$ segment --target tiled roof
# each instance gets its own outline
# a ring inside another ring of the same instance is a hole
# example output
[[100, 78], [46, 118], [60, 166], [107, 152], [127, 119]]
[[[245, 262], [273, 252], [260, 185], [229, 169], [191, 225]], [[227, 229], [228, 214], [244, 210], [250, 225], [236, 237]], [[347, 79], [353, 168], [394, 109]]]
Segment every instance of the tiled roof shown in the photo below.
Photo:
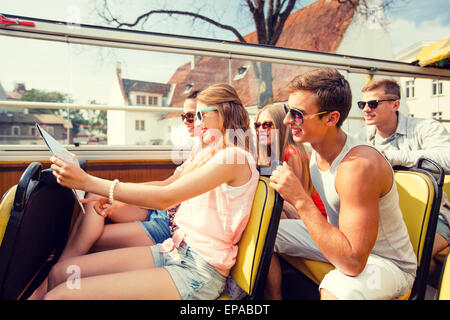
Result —
[[[277, 46], [296, 49], [332, 53], [336, 53], [347, 28], [353, 17], [356, 8], [348, 4], [340, 4], [336, 1], [319, 0], [291, 14], [287, 20]], [[192, 85], [192, 90], [200, 90], [213, 83], [222, 82], [228, 83], [229, 79], [228, 73], [229, 63], [228, 59], [204, 56], [200, 59], [191, 71], [189, 63], [180, 66], [168, 83], [172, 84], [177, 83], [170, 107], [182, 107], [186, 94], [184, 94], [187, 85]], [[231, 60], [231, 80], [235, 77], [240, 67], [245, 66], [250, 66], [249, 70], [241, 79], [231, 81], [245, 106], [257, 105], [258, 98], [257, 80], [251, 62], [239, 60]], [[286, 101], [288, 94], [283, 90], [287, 84], [293, 77], [310, 69], [311, 68], [290, 65], [272, 64], [273, 102]], [[243, 37], [250, 43], [256, 43], [256, 31]]]
[[164, 97], [168, 97], [167, 96], [170, 90], [171, 85], [169, 84], [151, 82], [121, 78], [123, 86], [126, 96], [127, 101], [130, 101], [129, 94], [131, 92], [145, 92], [149, 93], [160, 94]]
[[67, 128], [72, 128], [71, 122], [66, 121], [63, 117], [59, 115], [49, 114], [27, 114], [19, 112], [2, 112], [0, 115], [0, 123], [7, 123], [19, 125], [26, 124], [32, 124], [36, 123], [43, 124], [60, 124]]
[[9, 100], [20, 100], [22, 96], [22, 93], [21, 93], [14, 91], [12, 92], [6, 92], [7, 98]]

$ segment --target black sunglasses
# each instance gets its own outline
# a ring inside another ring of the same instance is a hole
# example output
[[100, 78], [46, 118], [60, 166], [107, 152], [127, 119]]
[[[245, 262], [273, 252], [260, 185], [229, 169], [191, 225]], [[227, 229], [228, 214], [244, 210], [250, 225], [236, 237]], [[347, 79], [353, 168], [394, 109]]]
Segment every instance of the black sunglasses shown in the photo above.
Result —
[[366, 105], [366, 103], [368, 104], [369, 108], [373, 109], [377, 108], [378, 104], [385, 101], [395, 101], [399, 99], [383, 99], [381, 100], [372, 100], [365, 102], [366, 101], [358, 101], [357, 103], [358, 107], [362, 110]]
[[310, 118], [316, 115], [319, 115], [331, 112], [332, 111], [325, 111], [309, 115], [304, 115], [302, 111], [298, 110], [299, 109], [289, 108], [285, 103], [283, 107], [284, 107], [285, 114], [289, 113], [292, 120], [296, 125], [301, 125], [304, 123], [304, 119]]
[[261, 126], [262, 128], [262, 129], [266, 130], [272, 128], [273, 124], [274, 125], [272, 121], [266, 121], [262, 123], [256, 122], [254, 124], [255, 129], [258, 130]]
[[186, 112], [188, 113], [184, 113], [180, 115], [182, 120], [182, 121], [186, 120], [186, 122], [190, 123], [194, 122], [195, 118], [195, 114], [192, 112]]

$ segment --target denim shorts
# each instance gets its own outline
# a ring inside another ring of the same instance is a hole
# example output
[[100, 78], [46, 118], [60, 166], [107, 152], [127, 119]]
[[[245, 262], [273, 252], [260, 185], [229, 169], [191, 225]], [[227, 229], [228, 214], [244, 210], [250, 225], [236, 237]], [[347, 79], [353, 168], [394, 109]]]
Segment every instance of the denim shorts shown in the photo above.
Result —
[[161, 244], [159, 244], [149, 247], [154, 260], [155, 267], [163, 268], [168, 271], [180, 295], [183, 300], [212, 300], [217, 298], [224, 292], [226, 281], [226, 277], [219, 273], [214, 267], [209, 264], [187, 244], [183, 243], [179, 248], [175, 248], [169, 253], [160, 252]]
[[448, 243], [450, 246], [450, 227], [448, 223], [444, 217], [440, 214], [439, 214], [437, 223], [436, 232], [444, 238]]
[[154, 244], [162, 243], [165, 240], [171, 236], [169, 225], [169, 218], [166, 210], [160, 210], [150, 209], [146, 221], [138, 221], [141, 226], [150, 238], [153, 240]]

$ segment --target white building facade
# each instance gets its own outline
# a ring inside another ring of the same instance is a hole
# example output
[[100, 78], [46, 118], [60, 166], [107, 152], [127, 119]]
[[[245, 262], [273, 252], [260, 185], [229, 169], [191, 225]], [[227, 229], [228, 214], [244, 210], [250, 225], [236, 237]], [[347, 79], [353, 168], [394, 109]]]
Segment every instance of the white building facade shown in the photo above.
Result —
[[[408, 109], [406, 114], [411, 117], [426, 118], [432, 118], [440, 121], [447, 129], [450, 133], [450, 81], [435, 80], [418, 78], [402, 78], [398, 80], [402, 89], [402, 94]], [[397, 60], [410, 63], [413, 62], [422, 48], [437, 41], [422, 41], [414, 44], [400, 52], [396, 57]]]
[[[107, 115], [107, 132], [109, 145], [156, 145], [171, 144], [166, 137], [170, 136], [170, 127], [160, 125], [160, 120], [164, 118], [166, 114], [165, 112], [125, 111], [108, 110]], [[166, 107], [169, 103], [172, 85], [137, 80], [123, 79], [120, 64], [119, 62], [116, 67], [116, 74], [113, 79], [109, 104], [116, 106], [159, 107]]]

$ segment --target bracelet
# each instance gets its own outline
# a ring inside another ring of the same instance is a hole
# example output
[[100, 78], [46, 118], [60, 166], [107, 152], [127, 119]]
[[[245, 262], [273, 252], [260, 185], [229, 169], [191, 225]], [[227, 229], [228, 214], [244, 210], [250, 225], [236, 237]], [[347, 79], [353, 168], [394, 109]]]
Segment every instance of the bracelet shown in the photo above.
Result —
[[113, 195], [115, 187], [119, 182], [119, 180], [118, 179], [114, 179], [110, 187], [109, 192], [109, 199], [110, 203], [113, 203], [114, 200]]

